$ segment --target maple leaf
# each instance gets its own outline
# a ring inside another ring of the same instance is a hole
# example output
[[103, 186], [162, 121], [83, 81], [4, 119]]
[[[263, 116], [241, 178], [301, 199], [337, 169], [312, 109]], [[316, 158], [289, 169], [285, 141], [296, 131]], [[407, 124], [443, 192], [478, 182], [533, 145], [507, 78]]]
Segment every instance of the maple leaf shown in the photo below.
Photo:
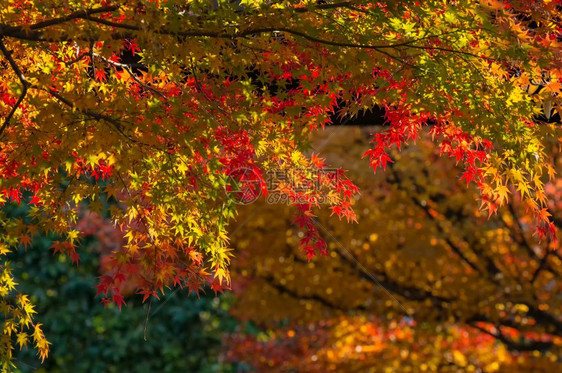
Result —
[[548, 209], [547, 208], [543, 208], [536, 213], [540, 220], [548, 223], [549, 222], [549, 218], [551, 215], [548, 211]]
[[115, 292], [112, 296], [112, 302], [117, 304], [119, 309], [120, 311], [122, 306], [122, 305], [126, 304], [123, 298], [120, 294], [116, 293]]
[[28, 333], [22, 332], [17, 335], [17, 342], [20, 347], [20, 349], [27, 345], [29, 336], [26, 334]]
[[228, 290], [230, 290], [230, 288], [220, 281], [217, 280], [219, 279], [215, 279], [211, 284], [211, 290], [213, 290], [216, 296], [220, 293], [222, 294], [226, 288], [227, 291]]
[[470, 182], [474, 180], [474, 171], [469, 169], [462, 173], [460, 179], [464, 179], [466, 180], [467, 188], [470, 183]]
[[497, 201], [500, 206], [507, 202], [508, 200], [508, 194], [510, 194], [509, 188], [505, 185], [499, 185], [495, 190], [495, 192], [497, 196]]
[[28, 234], [24, 234], [19, 237], [19, 241], [22, 246], [26, 249], [31, 245], [31, 236]]
[[189, 291], [188, 293], [190, 294], [194, 291], [198, 298], [200, 297], [199, 291], [203, 291], [204, 292], [201, 282], [196, 279], [192, 278], [191, 278], [185, 283]]
[[34, 194], [30, 199], [29, 204], [33, 204], [37, 205], [41, 203], [41, 198], [36, 194]]
[[107, 79], [106, 72], [102, 69], [96, 69], [95, 76], [96, 79], [103, 82], [107, 81]]
[[150, 289], [142, 289], [144, 290], [140, 290], [138, 293], [143, 295], [142, 303], [143, 301], [143, 303], [149, 298], [153, 295], [156, 299], [160, 300], [160, 299], [155, 291]]

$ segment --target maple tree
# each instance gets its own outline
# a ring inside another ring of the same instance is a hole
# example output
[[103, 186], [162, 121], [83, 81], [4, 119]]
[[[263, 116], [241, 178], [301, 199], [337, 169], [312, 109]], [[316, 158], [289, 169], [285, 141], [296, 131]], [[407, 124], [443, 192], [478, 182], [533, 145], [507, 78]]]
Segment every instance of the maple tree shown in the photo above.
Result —
[[[93, 211], [110, 208], [111, 218], [123, 231], [128, 243], [110, 256], [111, 271], [102, 277], [97, 287], [105, 302], [125, 303], [120, 290], [126, 281], [150, 300], [167, 286], [186, 286], [196, 293], [207, 283], [217, 292], [230, 286], [227, 226], [236, 213], [236, 201], [224, 192], [241, 183], [266, 193], [265, 174], [271, 170], [313, 170], [326, 166], [320, 158], [305, 156], [308, 133], [329, 123], [337, 115], [350, 118], [376, 107], [384, 108], [390, 129], [375, 136], [372, 149], [365, 153], [374, 169], [389, 165], [388, 149], [418, 137], [422, 126], [429, 125], [441, 151], [464, 164], [463, 179], [478, 186], [483, 207], [493, 214], [507, 200], [507, 187], [513, 184], [533, 213], [539, 236], [554, 238], [556, 228], [547, 215], [543, 175], [555, 175], [543, 142], [554, 133], [540, 130], [558, 117], [560, 99], [560, 1], [527, 2], [471, 1], [322, 2], [310, 1], [150, 1], [0, 0], [0, 114], [0, 179], [3, 202], [29, 203], [28, 215], [17, 219], [2, 219], [2, 256], [19, 246], [27, 247], [34, 236], [41, 234], [57, 235], [53, 249], [79, 262], [77, 216], [83, 203]], [[33, 309], [25, 295], [18, 293], [8, 263], [3, 264], [0, 279], [0, 307], [4, 316], [1, 361], [8, 368], [14, 344], [26, 345], [30, 333], [42, 359], [48, 355], [48, 345], [39, 326], [31, 321]], [[305, 234], [300, 243], [309, 256], [329, 253], [315, 224], [313, 211], [319, 204], [320, 195], [285, 185], [281, 186], [300, 210], [298, 221]], [[327, 207], [341, 218], [356, 220], [351, 204], [357, 187], [339, 171], [337, 178], [305, 171], [298, 173], [301, 185], [318, 181], [330, 190]], [[236, 170], [249, 169], [256, 177], [250, 183]]]
[[[533, 217], [520, 198], [513, 198], [490, 219], [473, 202], [477, 191], [455, 177], [460, 171], [453, 160], [441, 159], [425, 134], [418, 144], [392, 156], [395, 161], [388, 172], [374, 176], [366, 174], [364, 164], [353, 164], [357, 156], [368, 147], [366, 131], [339, 127], [330, 129], [317, 143], [329, 143], [322, 151], [332, 163], [348, 167], [361, 189], [361, 197], [354, 206], [361, 223], [351, 228], [343, 223], [330, 221], [328, 214], [319, 215], [319, 223], [331, 233], [327, 236], [330, 258], [319, 257], [309, 262], [297, 246], [299, 235], [288, 207], [263, 204], [249, 206], [242, 214], [232, 241], [238, 255], [233, 265], [235, 304], [232, 310], [239, 318], [256, 322], [264, 331], [259, 335], [238, 333], [230, 337], [224, 347], [231, 360], [244, 362], [260, 371], [355, 371], [366, 372], [421, 371], [550, 372], [558, 370], [562, 348], [562, 304], [559, 296], [562, 285], [562, 259], [558, 243], [533, 236]], [[545, 186], [555, 224], [562, 227], [562, 179], [558, 178]], [[556, 166], [562, 163], [561, 153], [555, 148]]]
[[[187, 296], [188, 289], [169, 290], [161, 301], [156, 300], [150, 304], [152, 311], [147, 315], [148, 303], [142, 303], [142, 296], [134, 293], [132, 286], [123, 288], [122, 294], [127, 302], [126, 310], [120, 311], [115, 304], [104, 307], [95, 296], [95, 287], [99, 275], [105, 271], [105, 257], [123, 244], [122, 233], [106, 218], [98, 214], [84, 213], [77, 224], [85, 237], [81, 240], [77, 249], [80, 253], [80, 265], [76, 266], [69, 257], [59, 255], [53, 256], [48, 248], [52, 245], [52, 237], [36, 237], [28, 250], [21, 248], [11, 255], [14, 276], [18, 279], [18, 289], [30, 297], [43, 324], [44, 332], [51, 344], [49, 356], [42, 365], [37, 359], [33, 347], [13, 352], [18, 372], [48, 371], [57, 372], [155, 371], [162, 372], [188, 371], [193, 372], [235, 372], [234, 368], [218, 360], [222, 333], [236, 326], [236, 320], [227, 313], [230, 297], [215, 297], [213, 293], [202, 294], [200, 298]], [[12, 204], [5, 208], [12, 215], [18, 215], [24, 212], [26, 205], [16, 206]]]

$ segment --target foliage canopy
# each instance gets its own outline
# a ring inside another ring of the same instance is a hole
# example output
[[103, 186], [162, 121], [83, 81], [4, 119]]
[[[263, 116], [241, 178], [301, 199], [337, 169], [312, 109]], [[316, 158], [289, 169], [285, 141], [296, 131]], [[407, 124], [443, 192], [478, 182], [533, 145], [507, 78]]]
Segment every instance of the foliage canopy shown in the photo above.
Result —
[[[372, 148], [365, 153], [374, 169], [385, 168], [390, 161], [388, 149], [418, 138], [422, 126], [429, 125], [441, 152], [464, 164], [463, 179], [478, 186], [483, 207], [491, 214], [508, 201], [508, 186], [513, 184], [536, 221], [538, 235], [554, 237], [556, 228], [549, 219], [543, 179], [555, 173], [542, 139], [555, 133], [540, 130], [539, 122], [554, 121], [561, 99], [560, 1], [436, 1], [349, 2], [283, 1], [144, 1], [0, 0], [0, 110], [3, 120], [0, 130], [0, 184], [3, 202], [26, 202], [32, 206], [24, 218], [2, 220], [2, 256], [19, 246], [27, 247], [34, 236], [41, 234], [57, 235], [53, 248], [79, 262], [76, 246], [80, 233], [75, 224], [84, 203], [93, 211], [109, 208], [112, 220], [122, 228], [128, 244], [111, 256], [112, 271], [103, 276], [97, 287], [105, 302], [123, 303], [121, 284], [132, 281], [147, 300], [168, 286], [184, 285], [196, 293], [207, 282], [218, 292], [230, 285], [227, 225], [235, 215], [236, 203], [224, 193], [234, 184], [248, 183], [235, 170], [248, 169], [258, 176], [254, 188], [265, 191], [264, 175], [273, 169], [313, 169], [325, 166], [319, 156], [305, 156], [307, 135], [337, 117], [348, 118], [377, 107], [384, 108], [390, 129], [374, 136]], [[27, 344], [27, 328], [43, 360], [49, 347], [38, 324], [31, 322], [33, 309], [25, 295], [18, 293], [7, 262], [0, 273], [0, 307], [3, 313], [2, 362], [8, 366], [14, 346]], [[286, 190], [299, 208], [298, 222], [306, 234], [300, 242], [308, 256], [328, 251], [314, 222], [312, 208], [318, 206], [318, 194], [304, 193], [289, 185]], [[319, 181], [331, 189], [327, 206], [341, 218], [356, 220], [351, 206], [357, 188], [340, 173], [338, 179], [324, 177]], [[316, 182], [313, 172], [300, 172], [301, 183]]]

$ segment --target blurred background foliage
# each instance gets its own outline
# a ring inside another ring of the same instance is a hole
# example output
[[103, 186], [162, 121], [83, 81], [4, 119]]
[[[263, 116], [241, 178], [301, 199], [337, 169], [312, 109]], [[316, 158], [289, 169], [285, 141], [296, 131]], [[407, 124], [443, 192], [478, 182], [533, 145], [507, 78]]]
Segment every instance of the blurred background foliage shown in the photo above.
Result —
[[[514, 189], [509, 189], [510, 202], [491, 217], [476, 202], [477, 190], [458, 177], [462, 173], [454, 160], [441, 156], [426, 134], [414, 144], [392, 153], [393, 162], [375, 175], [368, 169], [366, 160], [358, 161], [368, 148], [368, 133], [381, 128], [333, 127], [323, 131], [313, 143], [313, 150], [326, 156], [328, 164], [349, 170], [349, 178], [359, 185], [361, 193], [354, 205], [359, 224], [349, 224], [320, 211], [317, 225], [328, 243], [329, 255], [308, 262], [298, 243], [302, 234], [292, 222], [294, 211], [288, 206], [257, 203], [246, 207], [234, 227], [233, 243], [237, 257], [233, 265], [234, 303], [230, 310], [241, 320], [252, 320], [264, 330], [259, 336], [237, 333], [230, 337], [228, 356], [233, 361], [245, 361], [261, 371], [305, 372], [548, 372], [559, 371], [562, 363], [562, 260], [559, 243], [533, 235], [533, 217]], [[557, 225], [562, 226], [562, 178], [557, 177], [545, 187], [549, 200], [548, 211]], [[558, 144], [552, 143], [548, 152], [559, 170], [562, 166]]]

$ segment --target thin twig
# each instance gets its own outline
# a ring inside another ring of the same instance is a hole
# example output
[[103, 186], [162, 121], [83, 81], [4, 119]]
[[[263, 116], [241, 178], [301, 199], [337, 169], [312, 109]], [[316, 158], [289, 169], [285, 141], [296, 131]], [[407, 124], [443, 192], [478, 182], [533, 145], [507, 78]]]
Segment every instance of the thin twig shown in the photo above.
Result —
[[6, 48], [1, 38], [0, 39], [0, 49], [14, 71], [18, 78], [22, 84], [22, 92], [15, 104], [5, 119], [4, 122], [0, 128], [0, 136], [1, 136], [9, 124], [11, 119], [20, 105], [23, 101], [27, 93], [28, 89], [30, 85], [27, 81], [25, 77], [17, 64], [13, 58], [10, 51]]
[[92, 53], [94, 56], [99, 58], [111, 65], [122, 68], [128, 72], [132, 79], [144, 88], [154, 93], [162, 98], [167, 102], [168, 100], [167, 96], [158, 90], [146, 84], [139, 80], [137, 76], [132, 71], [129, 64], [125, 64], [113, 61], [103, 56], [96, 53]]

